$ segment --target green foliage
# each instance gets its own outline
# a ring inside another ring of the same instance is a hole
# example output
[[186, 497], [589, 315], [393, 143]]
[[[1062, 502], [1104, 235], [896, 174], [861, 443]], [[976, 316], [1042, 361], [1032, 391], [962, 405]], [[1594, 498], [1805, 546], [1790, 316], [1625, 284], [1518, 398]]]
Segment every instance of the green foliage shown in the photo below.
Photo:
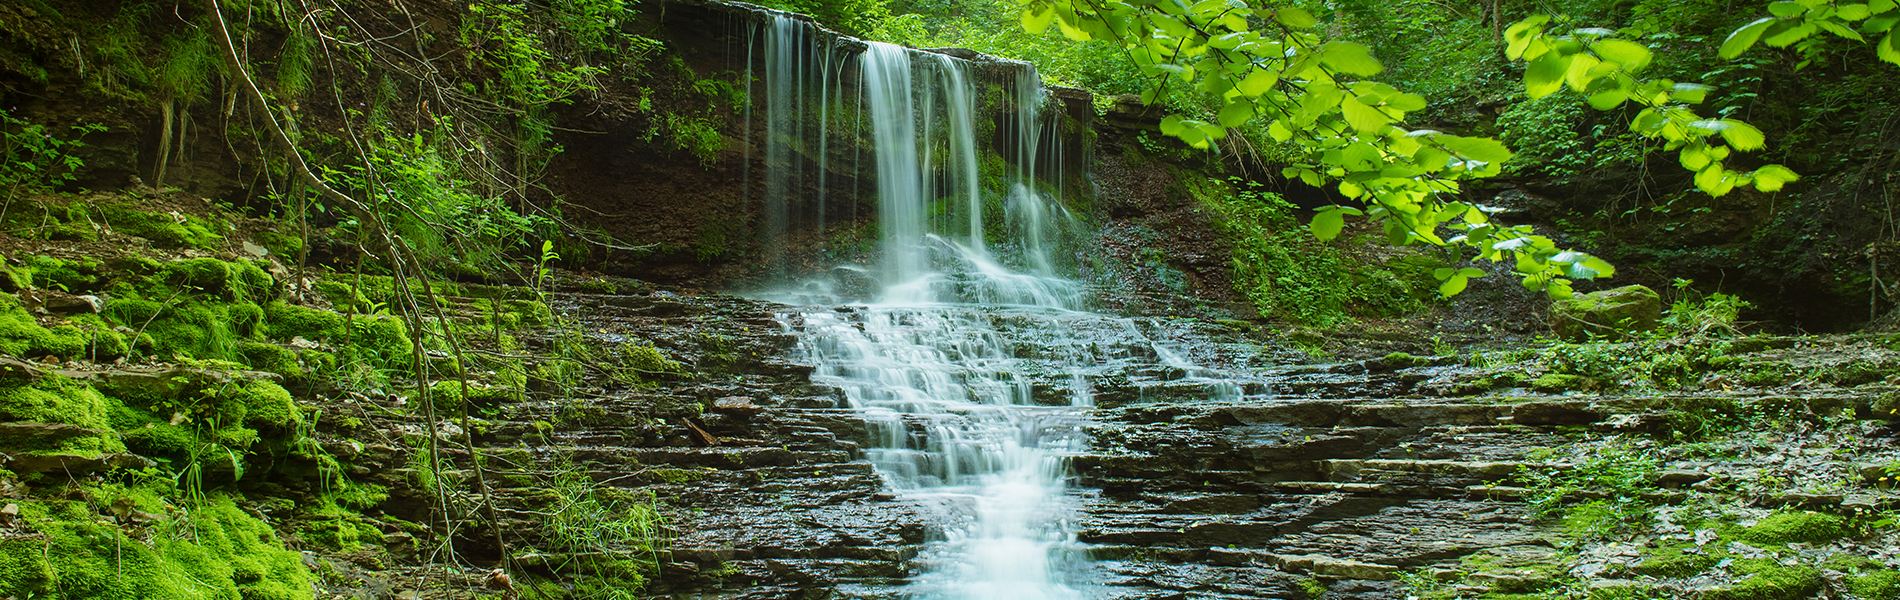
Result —
[[105, 130], [104, 126], [91, 124], [69, 127], [69, 135], [55, 136], [55, 130], [41, 124], [30, 123], [16, 117], [8, 110], [0, 110], [0, 187], [6, 187], [6, 201], [10, 202], [19, 191], [45, 189], [75, 180], [78, 172], [85, 162], [73, 153], [86, 145], [79, 140], [86, 134]]
[[1501, 138], [1517, 152], [1517, 158], [1506, 165], [1506, 171], [1513, 174], [1539, 175], [1560, 178], [1575, 176], [1588, 170], [1633, 163], [1636, 157], [1613, 152], [1600, 152], [1579, 129], [1586, 121], [1585, 104], [1579, 97], [1568, 95], [1553, 95], [1515, 104], [1498, 117], [1497, 123], [1503, 130]]
[[[1477, 205], [1439, 201], [1439, 195], [1459, 192], [1461, 180], [1495, 175], [1513, 154], [1498, 140], [1403, 127], [1406, 114], [1426, 107], [1425, 98], [1367, 79], [1384, 69], [1363, 44], [1323, 38], [1312, 15], [1300, 8], [1256, 9], [1213, 1], [1184, 6], [1115, 1], [1035, 0], [1022, 9], [1023, 26], [1035, 33], [1057, 24], [1064, 35], [1077, 40], [1104, 39], [1118, 43], [1149, 82], [1142, 100], [1152, 105], [1169, 86], [1177, 83], [1223, 99], [1213, 120], [1172, 115], [1162, 120], [1161, 131], [1205, 149], [1227, 136], [1227, 130], [1264, 116], [1272, 140], [1297, 147], [1301, 158], [1282, 172], [1316, 187], [1334, 181], [1342, 196], [1366, 203], [1367, 209], [1338, 206], [1325, 209], [1312, 221], [1312, 230], [1324, 240], [1339, 232], [1345, 216], [1364, 215], [1383, 224], [1389, 243], [1467, 246], [1489, 261], [1512, 260], [1526, 287], [1567, 298], [1570, 280], [1613, 276], [1614, 270], [1605, 262], [1580, 252], [1564, 250], [1525, 227], [1495, 225]], [[1447, 295], [1463, 289], [1462, 271], [1437, 271]], [[1440, 237], [1440, 229], [1451, 229], [1452, 238]]]
[[211, 76], [214, 70], [218, 68], [221, 58], [204, 23], [168, 36], [163, 42], [163, 56], [161, 64], [155, 69], [156, 83], [162, 95], [179, 99], [188, 103], [201, 98], [210, 90]]
[[[1660, 467], [1660, 461], [1648, 451], [1627, 443], [1610, 443], [1568, 468], [1543, 469], [1522, 466], [1516, 476], [1527, 488], [1526, 500], [1532, 515], [1539, 518], [1560, 517], [1566, 530], [1578, 541], [1587, 542], [1602, 539], [1625, 528], [1647, 524], [1649, 506], [1642, 498], [1642, 494], [1653, 489], [1654, 474]], [[1594, 490], [1607, 496], [1573, 508], [1566, 508], [1566, 497], [1582, 490]], [[1538, 454], [1544, 460], [1556, 455], [1553, 451]]]
[[1333, 326], [1354, 316], [1394, 316], [1417, 311], [1424, 307], [1419, 290], [1430, 289], [1419, 282], [1421, 268], [1407, 274], [1403, 262], [1396, 267], [1359, 263], [1300, 231], [1292, 215], [1295, 208], [1278, 195], [1235, 182], [1230, 186], [1210, 184], [1198, 194], [1204, 205], [1220, 215], [1213, 225], [1233, 244], [1232, 268], [1234, 287], [1251, 301], [1262, 317], [1318, 326]]
[[[384, 216], [385, 226], [422, 257], [450, 257], [462, 263], [487, 268], [496, 267], [504, 253], [520, 249], [525, 238], [545, 236], [553, 223], [546, 215], [520, 213], [505, 197], [483, 195], [476, 184], [451, 174], [462, 172], [452, 145], [453, 129], [444, 118], [431, 133], [406, 136], [385, 135], [372, 143], [366, 160], [367, 168], [353, 166], [341, 177], [349, 187], [364, 191]], [[359, 226], [352, 221], [345, 224], [346, 229]]]
[[[56, 374], [48, 374], [26, 381], [10, 381], [0, 386], [0, 421], [13, 421], [68, 424], [108, 433], [113, 429], [109, 417], [116, 403], [86, 385]], [[106, 433], [78, 437], [61, 441], [52, 446], [32, 448], [18, 446], [16, 440], [0, 440], [0, 446], [15, 450], [56, 450], [89, 453], [105, 453], [123, 451], [125, 447], [118, 437]]]
[[890, 13], [886, 5], [889, 0], [848, 0], [836, 1], [814, 0], [765, 0], [757, 3], [772, 8], [811, 15], [819, 22], [851, 35], [865, 36], [881, 26]]
[[1804, 67], [1814, 60], [1823, 44], [1813, 34], [1820, 32], [1863, 43], [1872, 38], [1879, 37], [1874, 43], [1877, 59], [1900, 65], [1900, 37], [1896, 37], [1895, 25], [1900, 23], [1900, 11], [1893, 0], [1841, 3], [1825, 0], [1772, 1], [1767, 7], [1769, 15], [1734, 30], [1722, 44], [1719, 53], [1725, 59], [1737, 58], [1758, 42], [1777, 48], [1796, 46], [1796, 50], [1804, 59], [1796, 68]]
[[1718, 292], [1702, 297], [1691, 289], [1692, 281], [1678, 278], [1674, 283], [1677, 296], [1660, 321], [1665, 330], [1680, 335], [1728, 334], [1737, 335], [1741, 332], [1735, 327], [1740, 313], [1754, 306], [1736, 296]]
[[[1512, 25], [1506, 32], [1508, 57], [1526, 61], [1524, 80], [1527, 92], [1534, 100], [1568, 87], [1598, 110], [1614, 110], [1631, 101], [1642, 108], [1632, 119], [1630, 129], [1648, 138], [1663, 141], [1665, 150], [1678, 150], [1681, 165], [1696, 173], [1694, 184], [1699, 189], [1719, 198], [1737, 187], [1752, 185], [1762, 191], [1775, 191], [1798, 178], [1792, 170], [1771, 163], [1748, 173], [1728, 169], [1724, 162], [1732, 150], [1755, 151], [1765, 148], [1765, 135], [1754, 126], [1734, 118], [1703, 118], [1692, 107], [1703, 102], [1713, 87], [1697, 83], [1678, 83], [1666, 78], [1646, 78], [1641, 74], [1653, 59], [1649, 47], [1621, 37], [1619, 32], [1601, 28], [1586, 28], [1558, 33], [1569, 24], [1538, 14]], [[1724, 144], [1711, 143], [1719, 135]]]
[[228, 262], [213, 258], [182, 259], [165, 264], [158, 273], [159, 280], [193, 294], [207, 296], [228, 302], [269, 302], [278, 294], [279, 287], [271, 276], [253, 262], [241, 260]]
[[665, 518], [653, 508], [653, 497], [614, 487], [595, 484], [578, 471], [562, 470], [548, 484], [546, 532], [550, 543], [573, 558], [554, 566], [557, 573], [573, 573], [578, 597], [634, 600], [640, 597], [648, 578], [657, 575], [657, 553], [666, 543]]

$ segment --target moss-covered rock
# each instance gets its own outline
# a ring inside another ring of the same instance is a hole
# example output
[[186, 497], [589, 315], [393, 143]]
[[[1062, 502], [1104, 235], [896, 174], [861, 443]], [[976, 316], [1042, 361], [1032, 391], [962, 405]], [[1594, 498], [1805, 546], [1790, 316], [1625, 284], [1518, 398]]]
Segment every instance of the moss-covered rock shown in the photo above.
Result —
[[1654, 329], [1661, 315], [1662, 304], [1660, 295], [1651, 289], [1638, 284], [1580, 295], [1554, 302], [1550, 309], [1551, 325], [1560, 338], [1576, 342], [1586, 341], [1594, 337], [1620, 338], [1632, 333]]
[[1849, 578], [1848, 583], [1849, 590], [1856, 596], [1867, 599], [1887, 599], [1900, 598], [1900, 571], [1890, 570], [1881, 570]]
[[1699, 598], [1703, 600], [1794, 600], [1814, 597], [1823, 585], [1820, 570], [1805, 566], [1782, 566], [1771, 559], [1743, 559], [1735, 561], [1729, 568], [1737, 574], [1745, 576], [1732, 586], [1705, 591]]
[[1537, 391], [1549, 393], [1583, 389], [1589, 381], [1586, 377], [1572, 374], [1550, 373], [1539, 377], [1531, 382], [1531, 387]]
[[87, 385], [56, 374], [44, 374], [24, 381], [16, 380], [0, 381], [0, 422], [12, 421], [72, 425], [99, 433], [92, 435], [69, 437], [49, 447], [33, 449], [93, 452], [118, 452], [126, 449], [117, 437], [108, 433], [112, 429], [109, 417], [115, 403]]
[[1789, 511], [1776, 513], [1760, 520], [1757, 524], [1742, 531], [1739, 537], [1748, 542], [1761, 545], [1779, 545], [1798, 542], [1803, 543], [1825, 542], [1841, 538], [1849, 532], [1846, 518], [1833, 515], [1804, 511]]
[[[21, 503], [22, 512], [45, 538], [0, 542], [0, 596], [21, 598], [50, 597], [126, 600], [161, 598], [220, 600], [304, 600], [312, 597], [311, 576], [298, 553], [286, 549], [269, 526], [241, 510], [229, 498], [214, 498], [189, 513], [189, 536], [159, 535], [144, 543], [95, 513], [89, 503], [72, 501], [34, 501]], [[133, 504], [141, 511], [166, 515], [170, 510], [148, 499]]]
[[298, 337], [314, 341], [328, 341], [342, 338], [345, 332], [345, 320], [343, 316], [335, 312], [294, 305], [281, 301], [273, 301], [264, 305], [267, 338], [286, 342]]
[[148, 239], [158, 246], [166, 248], [193, 248], [205, 250], [216, 250], [222, 247], [225, 239], [214, 231], [218, 225], [196, 216], [174, 213], [159, 213], [142, 211], [128, 206], [110, 205], [100, 208], [107, 225], [119, 231]]
[[27, 358], [38, 358], [48, 356], [70, 359], [81, 357], [87, 348], [89, 340], [76, 326], [64, 325], [48, 328], [41, 325], [38, 320], [21, 306], [17, 298], [9, 294], [0, 293], [0, 352]]
[[201, 294], [232, 302], [246, 301], [260, 303], [267, 302], [274, 298], [279, 290], [273, 278], [253, 262], [240, 260], [229, 262], [212, 258], [196, 258], [176, 261], [163, 265], [157, 277], [168, 284], [180, 287], [189, 292]]

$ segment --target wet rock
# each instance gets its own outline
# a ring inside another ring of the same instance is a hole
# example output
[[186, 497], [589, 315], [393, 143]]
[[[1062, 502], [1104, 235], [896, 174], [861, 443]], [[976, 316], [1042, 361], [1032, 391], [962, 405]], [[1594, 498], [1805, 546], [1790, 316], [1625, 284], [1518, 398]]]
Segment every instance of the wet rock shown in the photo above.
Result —
[[1595, 409], [1587, 402], [1543, 401], [1533, 401], [1519, 404], [1513, 407], [1511, 412], [1512, 422], [1521, 425], [1570, 425], [1591, 424], [1602, 420], [1606, 414]]
[[82, 454], [54, 452], [26, 453], [14, 455], [6, 462], [6, 468], [17, 473], [64, 473], [76, 475], [117, 468], [134, 469], [143, 469], [153, 464], [149, 459], [135, 455], [122, 453], [93, 456]]
[[754, 403], [751, 398], [742, 396], [731, 396], [716, 399], [713, 404], [712, 411], [728, 416], [741, 419], [748, 419], [760, 413], [764, 408]]

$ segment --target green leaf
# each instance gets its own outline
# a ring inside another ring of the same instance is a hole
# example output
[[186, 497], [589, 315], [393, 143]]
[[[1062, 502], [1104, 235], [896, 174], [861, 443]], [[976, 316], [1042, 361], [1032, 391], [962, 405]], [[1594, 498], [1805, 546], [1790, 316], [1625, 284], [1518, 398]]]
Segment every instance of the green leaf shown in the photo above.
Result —
[[1704, 101], [1709, 91], [1714, 90], [1713, 86], [1694, 83], [1677, 83], [1672, 86], [1671, 97], [1682, 102], [1696, 104]]
[[1712, 161], [1706, 152], [1706, 146], [1698, 143], [1686, 146], [1680, 151], [1679, 160], [1683, 167], [1692, 171], [1699, 171], [1708, 166]]
[[1423, 145], [1413, 156], [1416, 165], [1428, 171], [1434, 172], [1443, 169], [1450, 159], [1450, 154], [1438, 148]]
[[1839, 6], [1835, 15], [1847, 21], [1856, 21], [1863, 20], [1872, 15], [1871, 9], [1865, 4], [1850, 4]]
[[1322, 62], [1336, 71], [1362, 77], [1375, 75], [1383, 69], [1382, 65], [1371, 56], [1369, 48], [1361, 44], [1350, 42], [1337, 41], [1328, 43], [1322, 48], [1320, 57]]
[[1822, 20], [1813, 22], [1822, 29], [1841, 37], [1858, 41], [1864, 42], [1865, 40], [1860, 34], [1850, 29], [1838, 22], [1830, 20]]
[[1484, 271], [1480, 269], [1467, 267], [1458, 270], [1457, 274], [1467, 277], [1476, 278], [1485, 275]]
[[1877, 14], [1881, 14], [1900, 6], [1895, 0], [1871, 0], [1868, 5], [1872, 13]]
[[1282, 120], [1275, 120], [1269, 125], [1268, 130], [1269, 135], [1277, 142], [1286, 142], [1292, 139], [1292, 133]]
[[1572, 57], [1553, 53], [1548, 53], [1530, 61], [1525, 70], [1524, 79], [1527, 94], [1533, 99], [1547, 96], [1559, 90], [1562, 86]]
[[1427, 101], [1423, 96], [1406, 93], [1396, 93], [1386, 98], [1386, 106], [1393, 109], [1404, 112], [1411, 112], [1427, 108]]
[[1510, 159], [1513, 155], [1509, 149], [1500, 141], [1488, 138], [1462, 137], [1449, 135], [1436, 138], [1443, 146], [1467, 159], [1495, 163], [1501, 163]]
[[1597, 78], [1591, 74], [1603, 63], [1596, 58], [1586, 54], [1579, 54], [1572, 57], [1570, 65], [1565, 74], [1565, 80], [1572, 90], [1581, 92], [1587, 89]]
[[1778, 1], [1769, 3], [1767, 8], [1770, 13], [1778, 17], [1787, 18], [1791, 18], [1806, 12], [1807, 8], [1799, 3], [1790, 1]]
[[1322, 241], [1329, 241], [1337, 237], [1343, 229], [1344, 223], [1344, 213], [1337, 207], [1326, 207], [1316, 213], [1309, 226], [1315, 237]]
[[1543, 14], [1536, 14], [1512, 25], [1504, 32], [1507, 43], [1506, 57], [1511, 60], [1517, 60], [1522, 58], [1530, 43], [1542, 33], [1542, 26], [1549, 21], [1550, 16]]
[[1253, 102], [1240, 101], [1228, 104], [1219, 112], [1218, 119], [1222, 127], [1236, 127], [1250, 120], [1255, 115]]
[[1605, 60], [1621, 64], [1625, 70], [1633, 73], [1641, 70], [1649, 64], [1651, 56], [1649, 49], [1634, 42], [1618, 39], [1606, 39], [1595, 43], [1591, 48]]
[[1356, 130], [1368, 133], [1377, 133], [1390, 122], [1390, 117], [1377, 109], [1367, 105], [1353, 97], [1346, 97], [1341, 104], [1341, 109], [1348, 123]]
[[1720, 47], [1718, 54], [1722, 59], [1733, 59], [1739, 56], [1759, 40], [1765, 30], [1776, 21], [1773, 17], [1765, 17], [1750, 23], [1732, 32]]
[[1900, 37], [1896, 37], [1896, 33], [1900, 33], [1900, 31], [1890, 31], [1876, 47], [1877, 57], [1881, 60], [1895, 64], [1900, 64]]
[[1778, 164], [1770, 164], [1757, 169], [1753, 174], [1756, 189], [1765, 192], [1772, 192], [1779, 191], [1787, 183], [1796, 181], [1800, 178], [1794, 171]]
[[1179, 114], [1165, 116], [1158, 125], [1163, 134], [1171, 136], [1179, 136], [1184, 127], [1182, 124], [1183, 119]]
[[1748, 151], [1759, 150], [1765, 146], [1765, 135], [1757, 128], [1742, 121], [1733, 119], [1724, 119], [1721, 121], [1729, 127], [1720, 132], [1729, 145], [1739, 150]]
[[1309, 13], [1302, 9], [1291, 7], [1283, 7], [1276, 10], [1274, 15], [1277, 20], [1288, 27], [1295, 28], [1309, 28], [1317, 25], [1317, 20]]
[[1628, 100], [1628, 93], [1619, 88], [1612, 88], [1590, 95], [1586, 101], [1594, 108], [1598, 110], [1609, 110], [1621, 105]]
[[1041, 10], [1026, 10], [1021, 14], [1022, 25], [1029, 33], [1040, 34], [1045, 31], [1055, 15], [1054, 5], [1044, 6]]
[[1778, 48], [1788, 46], [1809, 36], [1815, 31], [1816, 25], [1804, 22], [1793, 25], [1794, 21], [1785, 21], [1770, 28], [1768, 34], [1764, 36], [1762, 43]]
[[1461, 274], [1455, 275], [1447, 279], [1440, 285], [1439, 290], [1442, 296], [1447, 297], [1455, 296], [1465, 290], [1469, 281], [1469, 277]]
[[1242, 80], [1236, 86], [1241, 93], [1251, 97], [1257, 97], [1272, 89], [1279, 79], [1278, 74], [1270, 70], [1256, 67]]

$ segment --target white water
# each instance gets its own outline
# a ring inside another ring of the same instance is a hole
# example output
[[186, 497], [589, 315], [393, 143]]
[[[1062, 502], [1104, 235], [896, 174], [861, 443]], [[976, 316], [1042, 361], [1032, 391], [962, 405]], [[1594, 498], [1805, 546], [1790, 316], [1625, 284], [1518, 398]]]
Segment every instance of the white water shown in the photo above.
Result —
[[[776, 15], [764, 32], [767, 103], [833, 98], [846, 84], [859, 86], [862, 105], [851, 122], [860, 123], [876, 182], [879, 260], [876, 265], [837, 265], [876, 280], [876, 301], [839, 306], [818, 283], [777, 299], [815, 304], [787, 309], [780, 317], [815, 364], [814, 381], [839, 388], [868, 424], [867, 457], [898, 491], [918, 500], [940, 502], [959, 516], [920, 555], [921, 572], [897, 594], [914, 599], [1076, 599], [1096, 596], [1086, 581], [1086, 548], [1075, 540], [1079, 493], [1069, 487], [1068, 457], [1086, 449], [1085, 423], [1093, 398], [1091, 376], [1132, 354], [1165, 355], [1170, 366], [1189, 363], [1146, 340], [1129, 320], [1087, 312], [1084, 288], [1061, 272], [1061, 242], [1081, 227], [1060, 200], [1061, 138], [1040, 113], [1047, 96], [1032, 68], [1025, 65], [1013, 85], [1004, 87], [1013, 114], [982, 114], [970, 64], [960, 59], [873, 42], [857, 59], [857, 83], [823, 73], [814, 79], [801, 63], [834, 64], [830, 52], [813, 52], [809, 27]], [[790, 234], [801, 206], [799, 174], [773, 171], [799, 165], [797, 146], [826, 148], [824, 126], [810, 142], [797, 107], [766, 105], [767, 245]], [[1005, 126], [1015, 164], [986, 190], [979, 125]], [[782, 251], [768, 256], [773, 266], [785, 264]], [[1129, 342], [1152, 350], [1132, 353]]]

